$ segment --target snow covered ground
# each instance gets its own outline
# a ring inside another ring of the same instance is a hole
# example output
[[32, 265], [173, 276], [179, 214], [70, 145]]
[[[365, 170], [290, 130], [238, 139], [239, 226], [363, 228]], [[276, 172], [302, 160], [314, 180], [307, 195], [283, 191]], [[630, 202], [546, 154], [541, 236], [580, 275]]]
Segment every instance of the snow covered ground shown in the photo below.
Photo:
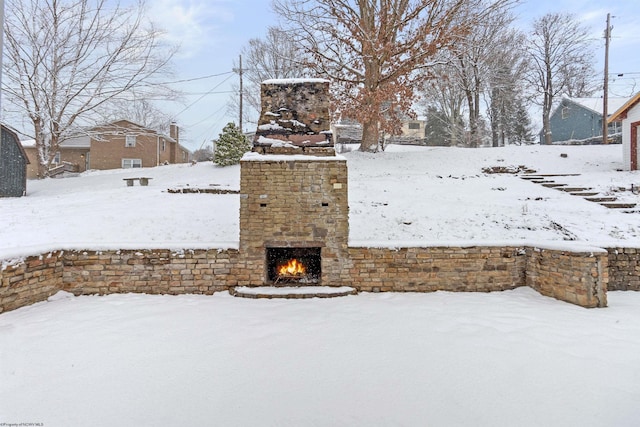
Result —
[[563, 426], [637, 426], [640, 416], [640, 292], [611, 292], [609, 308], [589, 310], [541, 296], [529, 288], [486, 294], [445, 293], [417, 294], [366, 294], [326, 300], [247, 300], [220, 293], [213, 296], [178, 296], [124, 295], [69, 297], [60, 294], [55, 299], [0, 315], [0, 422], [41, 422], [47, 427], [92, 426], [226, 426]]
[[[617, 172], [622, 166], [622, 149], [620, 145], [606, 146], [569, 146], [557, 147], [531, 146], [483, 149], [435, 148], [390, 146], [387, 152], [373, 155], [356, 152], [347, 153], [349, 172], [350, 236], [351, 244], [416, 244], [470, 241], [478, 242], [514, 240], [544, 241], [573, 239], [598, 245], [635, 244], [640, 238], [640, 213], [625, 214], [565, 193], [507, 175], [483, 174], [482, 167], [525, 165], [542, 173], [577, 173], [581, 175], [559, 178], [558, 182], [572, 186], [592, 187], [601, 194], [615, 194], [621, 201], [640, 202], [640, 196], [630, 193], [631, 184], [640, 187], [640, 172]], [[137, 170], [91, 171], [78, 177], [27, 182], [27, 197], [0, 200], [0, 259], [56, 249], [168, 248], [172, 249], [237, 247], [239, 235], [239, 195], [171, 194], [166, 189], [184, 187], [239, 189], [239, 166], [221, 168], [207, 162], [194, 166], [177, 165]], [[126, 186], [123, 177], [152, 176], [149, 186]]]
[[[610, 292], [608, 309], [586, 309], [540, 296], [530, 288], [496, 293], [364, 294], [334, 299], [288, 300], [245, 300], [222, 294], [203, 296], [112, 295], [75, 297], [61, 292], [47, 301], [0, 315], [0, 423], [42, 423], [46, 426], [468, 426], [637, 426], [640, 416], [640, 292]], [[563, 241], [569, 239], [599, 245], [640, 245], [640, 213], [624, 213], [508, 175], [483, 175], [483, 166], [525, 165], [542, 173], [580, 173], [559, 181], [572, 186], [587, 186], [629, 202], [640, 202], [639, 196], [618, 189], [640, 184], [639, 172], [621, 172], [621, 146], [545, 147], [531, 146], [485, 149], [392, 147], [383, 154], [346, 153], [349, 167], [350, 241], [354, 244], [369, 244], [522, 241]], [[239, 189], [239, 168], [203, 164], [160, 167], [142, 170], [89, 172], [74, 178], [28, 182], [28, 197], [0, 200], [0, 260], [56, 249], [235, 247], [238, 243], [239, 195], [171, 194], [166, 189], [184, 187]], [[123, 177], [152, 176], [149, 187], [125, 187]]]

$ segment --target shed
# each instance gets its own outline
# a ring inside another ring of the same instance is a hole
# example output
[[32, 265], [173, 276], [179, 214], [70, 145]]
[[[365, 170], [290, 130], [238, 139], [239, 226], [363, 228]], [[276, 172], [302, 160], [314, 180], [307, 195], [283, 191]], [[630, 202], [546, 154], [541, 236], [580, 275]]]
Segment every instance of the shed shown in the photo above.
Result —
[[26, 185], [27, 165], [29, 161], [16, 133], [3, 125], [1, 126], [0, 149], [0, 197], [20, 197], [26, 195]]
[[623, 163], [626, 170], [640, 170], [638, 162], [640, 143], [639, 145], [640, 131], [640, 92], [631, 98], [611, 115], [608, 121], [610, 123], [617, 120], [622, 122], [622, 133]]

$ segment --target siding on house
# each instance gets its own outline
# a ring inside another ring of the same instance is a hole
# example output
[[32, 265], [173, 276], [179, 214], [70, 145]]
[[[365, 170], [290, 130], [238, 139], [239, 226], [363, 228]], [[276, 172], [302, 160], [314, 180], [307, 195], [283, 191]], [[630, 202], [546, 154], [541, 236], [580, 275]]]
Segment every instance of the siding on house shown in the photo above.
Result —
[[[557, 142], [575, 140], [584, 140], [595, 137], [602, 136], [602, 122], [603, 102], [601, 98], [568, 98], [564, 97], [549, 118], [552, 135], [552, 142]], [[608, 110], [610, 113], [614, 111], [624, 104], [630, 98], [609, 98], [608, 103]], [[609, 135], [620, 132], [620, 124], [616, 122], [609, 124], [608, 131]], [[541, 130], [539, 134], [541, 145], [545, 142], [543, 130]]]
[[27, 166], [29, 162], [27, 155], [22, 147], [16, 134], [4, 126], [1, 126], [0, 147], [0, 197], [20, 197], [26, 194], [26, 188]]
[[[631, 123], [640, 122], [640, 92], [632, 97], [623, 105], [614, 112], [609, 118], [608, 122], [617, 121], [622, 121], [622, 138], [623, 160], [624, 170], [633, 170], [631, 162], [632, 153], [631, 134]], [[640, 141], [637, 141], [636, 148], [636, 158], [640, 160]], [[640, 169], [640, 164], [635, 167], [635, 169]], [[640, 140], [640, 130], [637, 135]]]
[[[627, 111], [627, 117], [623, 121], [622, 135], [623, 153], [623, 162], [625, 170], [631, 170], [631, 123], [640, 121], [640, 105], [638, 103]], [[637, 144], [637, 151], [636, 155], [639, 160], [640, 158], [640, 144]]]

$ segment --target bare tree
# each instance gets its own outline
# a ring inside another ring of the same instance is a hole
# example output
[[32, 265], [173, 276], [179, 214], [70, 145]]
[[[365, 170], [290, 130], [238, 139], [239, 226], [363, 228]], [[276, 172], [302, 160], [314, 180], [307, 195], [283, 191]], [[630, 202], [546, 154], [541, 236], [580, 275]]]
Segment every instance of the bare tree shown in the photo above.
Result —
[[171, 115], [163, 111], [152, 102], [146, 99], [138, 100], [118, 100], [110, 103], [109, 108], [97, 112], [104, 122], [113, 122], [118, 120], [125, 119], [153, 130], [167, 134], [169, 133], [169, 128], [174, 119]]
[[141, 1], [128, 8], [102, 0], [7, 0], [6, 7], [4, 72], [6, 85], [4, 89], [9, 101], [16, 105], [29, 119], [39, 156], [39, 177], [47, 176], [49, 167], [61, 142], [83, 124], [90, 123], [95, 112], [113, 101], [128, 99], [143, 99], [159, 92], [164, 86], [156, 84], [159, 78], [167, 76], [171, 59], [175, 50], [162, 44], [159, 31], [144, 19], [144, 5]]
[[448, 64], [451, 74], [452, 83], [459, 85], [465, 96], [468, 117], [469, 135], [468, 142], [470, 146], [475, 147], [480, 146], [483, 138], [481, 131], [482, 100], [486, 96], [491, 97], [490, 84], [497, 67], [496, 59], [506, 50], [510, 52], [515, 50], [515, 44], [509, 36], [510, 26], [514, 19], [509, 9], [513, 2], [509, 2], [493, 8], [487, 3], [484, 7], [487, 11], [482, 20], [478, 21], [475, 26], [456, 43], [451, 50]]
[[593, 53], [590, 48], [590, 42], [588, 38], [588, 31], [573, 15], [564, 13], [550, 13], [536, 20], [533, 25], [533, 33], [529, 38], [528, 49], [531, 60], [531, 67], [529, 67], [528, 80], [536, 90], [538, 95], [538, 102], [542, 107], [543, 132], [546, 144], [552, 144], [552, 137], [549, 120], [552, 107], [555, 98], [563, 93], [575, 92], [576, 86], [582, 79], [576, 72], [587, 74], [592, 71]]
[[[274, 0], [275, 9], [284, 19], [284, 25], [311, 56], [310, 66], [321, 76], [330, 78], [341, 87], [335, 94], [337, 107], [343, 116], [353, 118], [362, 123], [363, 134], [360, 151], [377, 151], [380, 132], [400, 134], [400, 116], [410, 114], [414, 96], [414, 89], [427, 75], [416, 70], [431, 67], [437, 51], [448, 48], [486, 14], [485, 2], [481, 0]], [[508, 2], [508, 0], [494, 0], [490, 7]]]
[[465, 94], [458, 84], [451, 80], [450, 71], [446, 64], [441, 64], [436, 66], [430, 71], [433, 77], [427, 81], [422, 88], [422, 97], [420, 101], [420, 105], [426, 113], [428, 122], [440, 121], [443, 123], [438, 123], [437, 129], [446, 133], [441, 136], [448, 140], [450, 146], [456, 146], [464, 143], [464, 139], [465, 123], [463, 117], [466, 101]]
[[[311, 75], [312, 71], [305, 67], [304, 53], [287, 32], [277, 27], [269, 27], [265, 39], [259, 38], [250, 39], [247, 45], [242, 49], [243, 71], [243, 121], [257, 123], [257, 114], [261, 111], [260, 85], [263, 80], [274, 79], [306, 77]], [[239, 87], [236, 83], [233, 87], [234, 94], [230, 97], [227, 110], [237, 116], [239, 108]], [[239, 70], [239, 63], [234, 63], [234, 69]]]
[[488, 114], [491, 126], [492, 142], [493, 147], [503, 146], [509, 143], [522, 143], [530, 139], [530, 123], [526, 111], [527, 93], [523, 76], [528, 66], [526, 53], [522, 47], [525, 45], [525, 36], [515, 29], [505, 28], [499, 35], [491, 55], [490, 68], [487, 91]]

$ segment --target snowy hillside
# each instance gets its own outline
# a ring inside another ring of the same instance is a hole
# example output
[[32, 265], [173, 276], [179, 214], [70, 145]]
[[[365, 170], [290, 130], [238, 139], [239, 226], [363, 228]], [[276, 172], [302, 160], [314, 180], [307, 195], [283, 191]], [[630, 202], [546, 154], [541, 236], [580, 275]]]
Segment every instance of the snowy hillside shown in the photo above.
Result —
[[[374, 155], [355, 152], [347, 153], [349, 172], [350, 236], [351, 244], [424, 244], [466, 241], [485, 242], [526, 239], [530, 241], [575, 240], [599, 244], [633, 244], [640, 239], [640, 213], [623, 213], [563, 192], [525, 181], [509, 174], [484, 174], [483, 167], [524, 165], [541, 173], [581, 174], [555, 179], [569, 186], [591, 187], [601, 195], [615, 195], [619, 201], [640, 202], [640, 196], [630, 193], [631, 184], [640, 186], [640, 173], [621, 171], [621, 145], [552, 147], [534, 146], [476, 149], [407, 147], [392, 146], [384, 153]], [[28, 197], [0, 200], [0, 258], [21, 255], [59, 248], [105, 249], [110, 248], [199, 248], [238, 246], [239, 194], [173, 194], [166, 190], [186, 187], [239, 190], [239, 166], [220, 168], [208, 162], [194, 166], [178, 165], [132, 170], [90, 171], [78, 177], [27, 182]], [[148, 187], [126, 187], [123, 177], [146, 176], [153, 178]]]
[[[524, 426], [576, 427], [637, 426], [640, 419], [640, 292], [608, 292], [608, 308], [586, 309], [539, 295], [528, 287], [510, 291], [487, 293], [366, 293], [335, 299], [283, 300], [252, 300], [232, 297], [224, 291], [211, 295], [159, 295], [125, 294], [77, 297], [62, 291], [45, 301], [0, 315], [0, 425], [89, 426], [328, 426], [384, 427], [389, 426]], [[529, 147], [462, 149], [392, 147], [384, 154], [348, 153], [351, 244], [392, 245], [396, 243], [436, 244], [448, 241], [485, 242], [512, 240], [575, 240], [603, 244], [639, 245], [640, 212], [626, 213], [509, 175], [484, 174], [482, 167], [526, 165], [540, 173], [580, 174], [563, 177], [561, 183], [613, 195], [626, 203], [640, 201], [628, 188], [640, 184], [638, 172], [619, 172], [622, 147]], [[28, 182], [28, 197], [0, 200], [0, 259], [58, 248], [193, 248], [237, 246], [239, 194], [175, 194], [168, 191], [189, 188], [239, 190], [239, 167], [218, 168], [208, 163], [123, 171], [90, 172], [74, 178]], [[151, 176], [151, 185], [126, 187], [123, 177]]]

